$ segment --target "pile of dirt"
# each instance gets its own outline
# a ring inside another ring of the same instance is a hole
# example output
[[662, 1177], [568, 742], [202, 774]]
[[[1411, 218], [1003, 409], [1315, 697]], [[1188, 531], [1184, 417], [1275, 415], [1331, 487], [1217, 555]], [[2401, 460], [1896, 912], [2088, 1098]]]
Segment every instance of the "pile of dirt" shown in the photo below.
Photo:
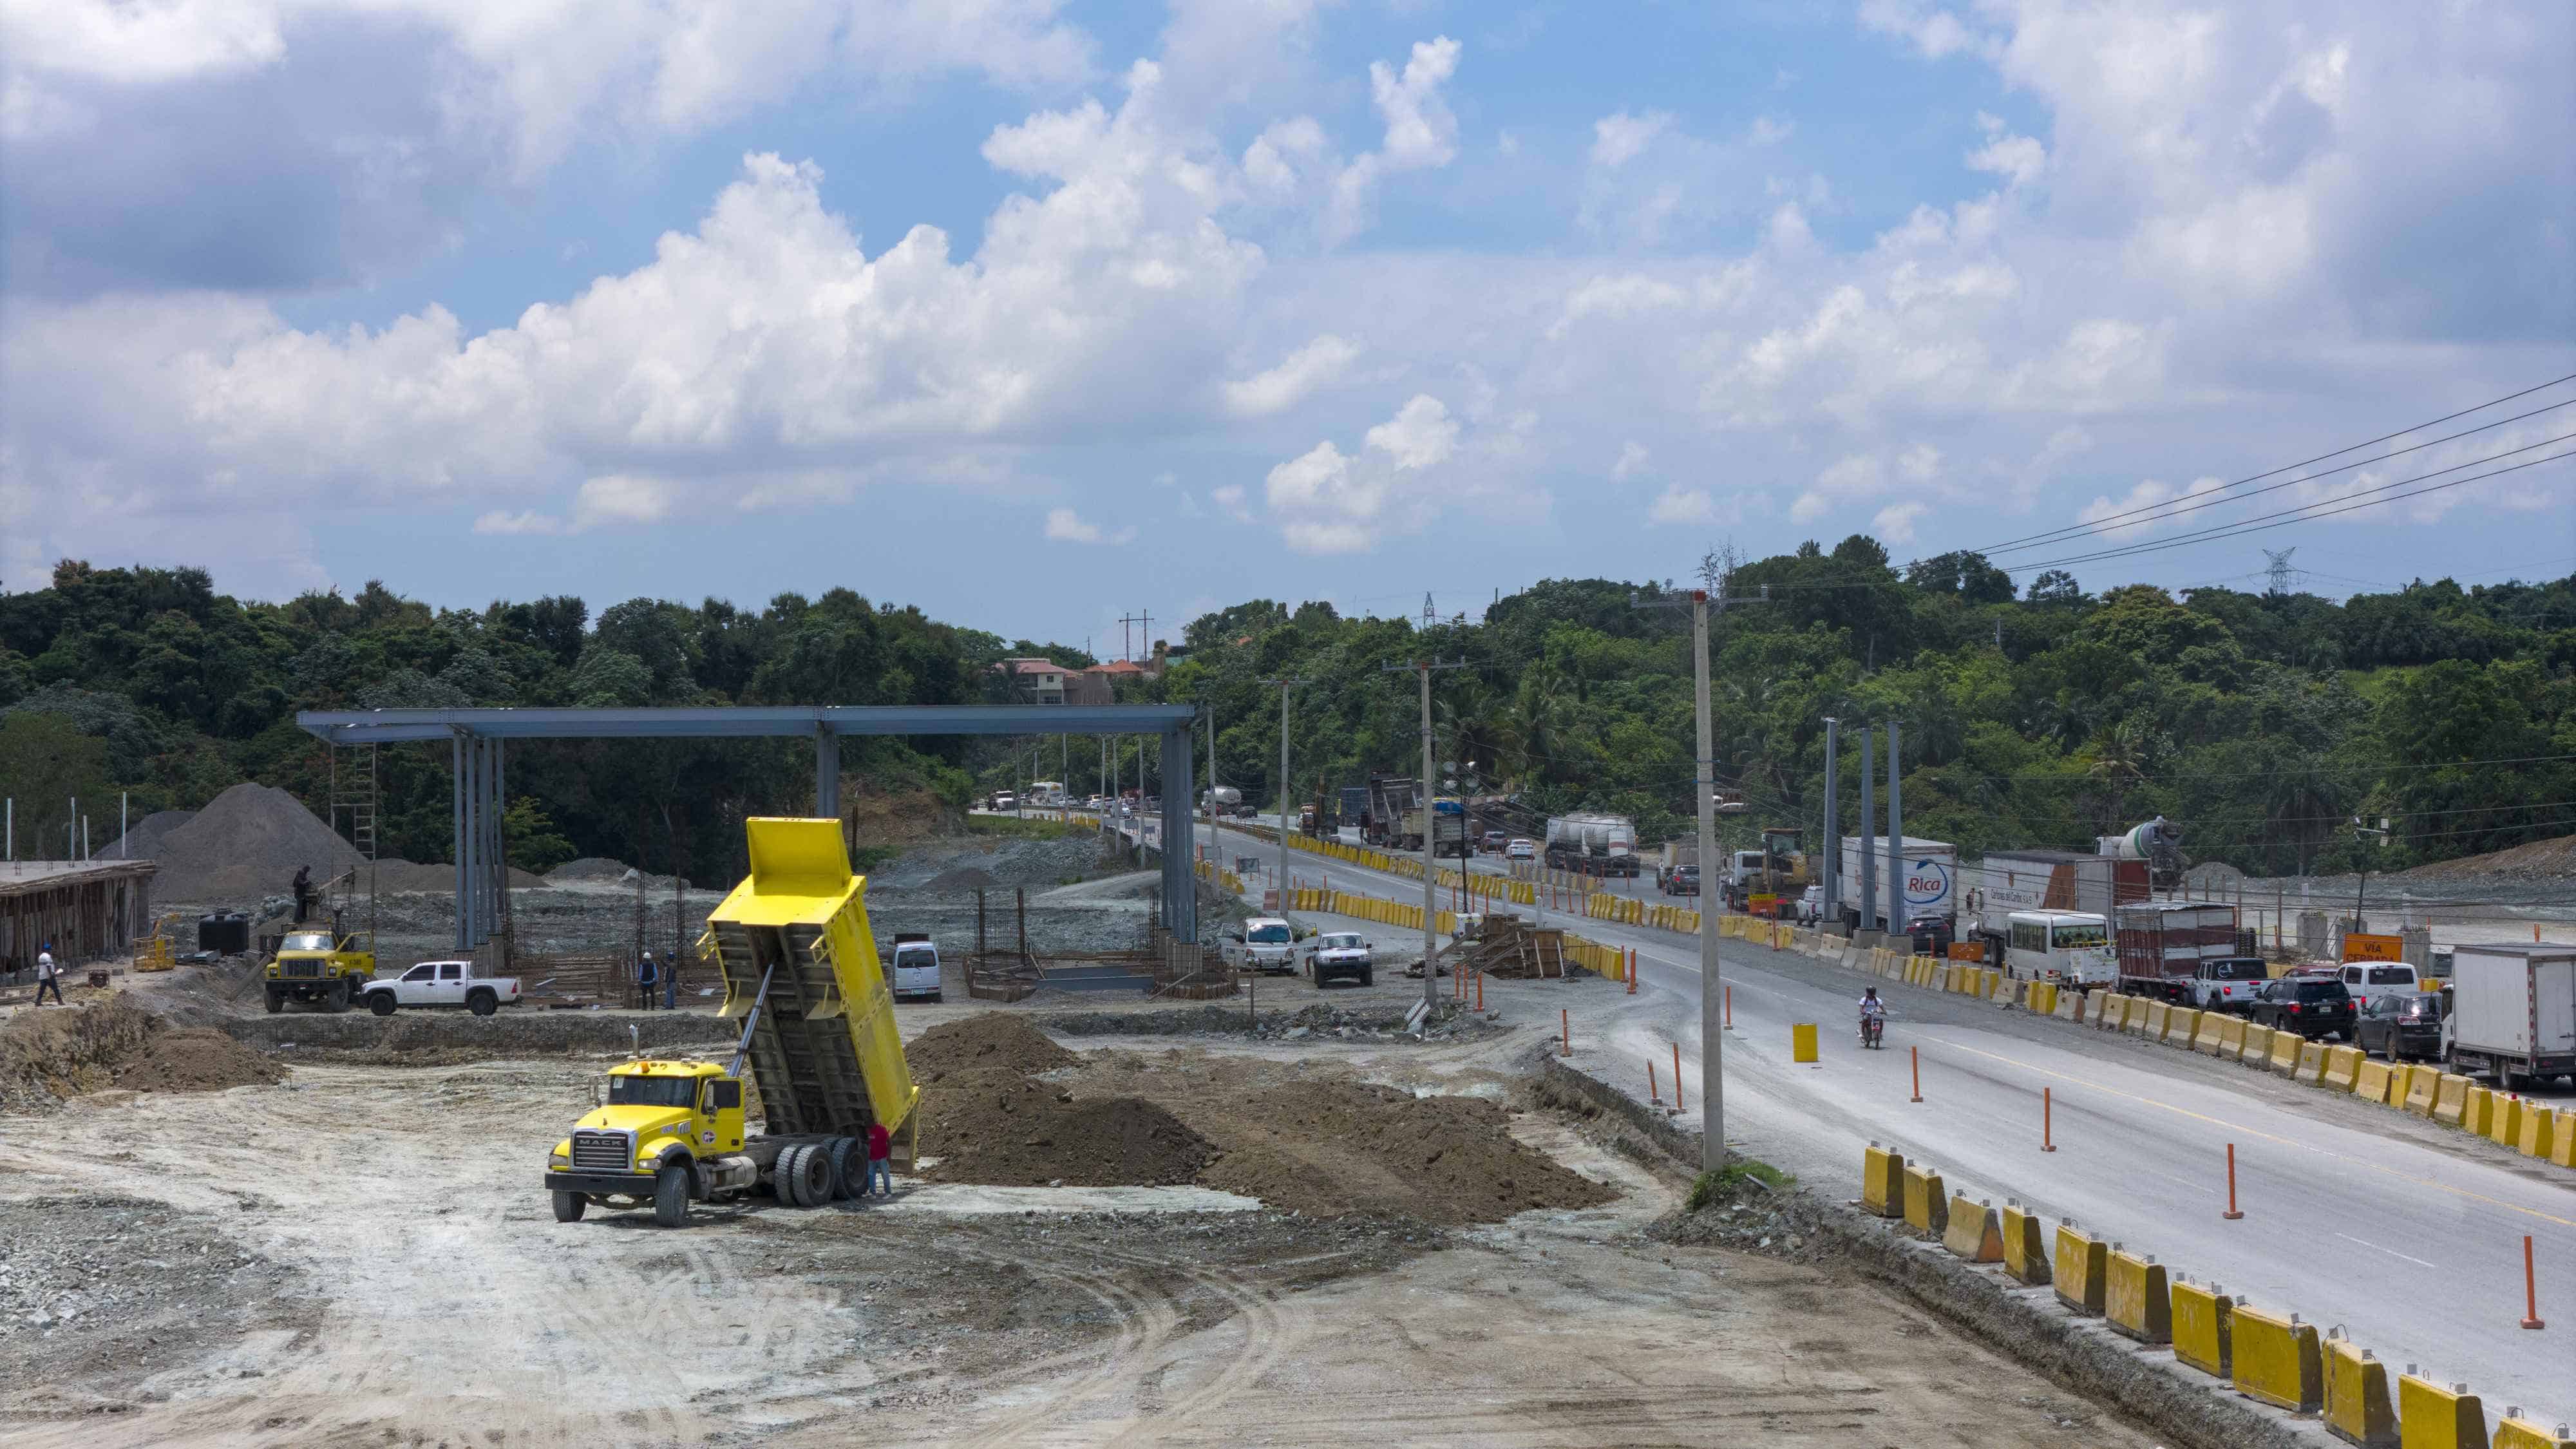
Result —
[[1193, 1182], [1216, 1154], [1213, 1146], [1159, 1105], [1129, 1097], [1081, 1098], [1069, 1089], [996, 1068], [946, 1074], [924, 1097], [922, 1133], [937, 1161], [928, 1174], [936, 1179], [1000, 1185], [1172, 1185]]
[[43, 1111], [69, 1098], [114, 1086], [139, 1091], [201, 1091], [282, 1080], [283, 1070], [251, 1048], [221, 1032], [202, 1028], [172, 1028], [121, 992], [79, 1009], [22, 1012], [0, 1027], [0, 1111]]
[[225, 791], [193, 818], [162, 836], [154, 855], [160, 866], [153, 889], [158, 900], [202, 902], [261, 897], [285, 890], [300, 867], [310, 867], [316, 885], [364, 861], [357, 851], [287, 791], [246, 781]]
[[1197, 1181], [1313, 1216], [1398, 1215], [1441, 1224], [1493, 1223], [1528, 1209], [1593, 1207], [1617, 1196], [1611, 1189], [1568, 1170], [1510, 1136], [1510, 1113], [1499, 1103], [1461, 1096], [1419, 1096], [1397, 1089], [1343, 1080], [1271, 1088], [1239, 1100], [1217, 1099], [1190, 1115], [1226, 1152]]
[[2525, 881], [2559, 881], [2576, 878], [2576, 834], [2526, 843], [2500, 851], [2430, 864], [2399, 873], [2399, 878], [2413, 880], [2441, 880], [2466, 879], [2490, 875]]
[[906, 846], [963, 827], [963, 813], [945, 804], [930, 790], [879, 791], [865, 781], [844, 779], [841, 802], [842, 817], [849, 822], [859, 847]]
[[284, 1069], [223, 1032], [203, 1027], [166, 1030], [153, 1034], [140, 1053], [127, 1060], [114, 1079], [117, 1087], [143, 1092], [211, 1091], [252, 1084], [272, 1084], [284, 1079]]
[[946, 871], [925, 883], [920, 889], [937, 893], [955, 893], [991, 889], [997, 884], [995, 878], [984, 870], [973, 867], [962, 867]]
[[170, 834], [193, 819], [198, 812], [191, 810], [167, 810], [150, 814], [135, 822], [119, 840], [97, 854], [101, 857], [157, 859], [162, 844]]
[[1075, 1065], [1082, 1060], [1078, 1054], [1059, 1045], [1024, 1018], [996, 1012], [986, 1012], [939, 1025], [923, 1033], [907, 1047], [906, 1056], [916, 1081], [928, 1084], [955, 1073], [997, 1071], [1023, 1076]]

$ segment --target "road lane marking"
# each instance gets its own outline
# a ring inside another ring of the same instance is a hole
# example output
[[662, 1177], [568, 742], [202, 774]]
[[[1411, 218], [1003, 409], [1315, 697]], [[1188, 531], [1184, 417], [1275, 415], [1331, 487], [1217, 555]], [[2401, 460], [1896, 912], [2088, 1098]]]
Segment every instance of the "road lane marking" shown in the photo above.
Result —
[[2337, 1231], [2336, 1236], [2364, 1247], [2375, 1250], [2414, 1264], [2438, 1271], [2438, 1265], [2425, 1261]]
[[2576, 1221], [2540, 1210], [2529, 1208], [2347, 1154], [2329, 1150], [2238, 1123], [2233, 1123], [2137, 1093], [2127, 1092], [2087, 1078], [2028, 1063], [1926, 1033], [1928, 1040], [2009, 1066], [2044, 1075], [2241, 1134], [2442, 1191], [2456, 1197], [2504, 1209], [2563, 1227], [2576, 1228]]

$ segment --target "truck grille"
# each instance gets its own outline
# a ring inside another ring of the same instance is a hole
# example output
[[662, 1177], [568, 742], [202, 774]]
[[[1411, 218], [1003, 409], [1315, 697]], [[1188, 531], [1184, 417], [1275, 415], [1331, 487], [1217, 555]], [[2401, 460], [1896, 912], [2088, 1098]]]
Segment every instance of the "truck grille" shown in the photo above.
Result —
[[633, 1151], [631, 1134], [619, 1130], [577, 1129], [571, 1137], [570, 1160], [573, 1171], [625, 1173], [632, 1171]]
[[284, 963], [282, 970], [282, 976], [289, 979], [310, 978], [318, 978], [322, 972], [322, 963], [311, 960], [295, 960]]

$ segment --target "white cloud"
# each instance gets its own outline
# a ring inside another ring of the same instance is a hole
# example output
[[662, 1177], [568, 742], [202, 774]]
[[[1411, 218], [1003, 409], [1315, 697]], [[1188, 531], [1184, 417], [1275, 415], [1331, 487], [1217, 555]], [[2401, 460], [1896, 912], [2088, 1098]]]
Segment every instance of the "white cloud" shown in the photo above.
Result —
[[538, 536], [553, 535], [562, 532], [562, 521], [556, 517], [531, 510], [512, 512], [495, 510], [478, 516], [472, 527], [475, 534], [502, 536], [534, 535]]
[[1669, 524], [1707, 524], [1715, 521], [1716, 511], [1711, 493], [1706, 489], [1683, 489], [1678, 484], [1667, 487], [1654, 501], [1649, 509], [1649, 517], [1653, 522]]
[[1074, 543], [1123, 545], [1132, 541], [1136, 535], [1136, 529], [1131, 525], [1112, 531], [1103, 529], [1100, 525], [1081, 519], [1074, 509], [1058, 507], [1050, 510], [1046, 516], [1043, 533], [1048, 540]]
[[1937, 60], [1965, 51], [1992, 51], [1996, 43], [1989, 37], [1980, 36], [1952, 12], [1918, 0], [1863, 0], [1859, 16], [1865, 29], [1896, 35], [1908, 40], [1925, 59]]
[[1618, 457], [1611, 469], [1611, 477], [1616, 481], [1624, 481], [1641, 472], [1647, 467], [1650, 457], [1650, 450], [1631, 438], [1623, 443]]
[[1873, 520], [1875, 535], [1884, 543], [1902, 545], [1915, 543], [1917, 537], [1915, 525], [1930, 509], [1930, 504], [1920, 501], [1908, 501], [1890, 505], [1878, 511]]
[[[2155, 479], [2141, 480], [2119, 499], [2099, 495], [2079, 512], [2079, 520], [2086, 524], [2102, 524], [2109, 520], [2119, 520], [2097, 530], [2095, 537], [2112, 539], [2136, 536], [2175, 521], [2169, 514], [2153, 509], [2221, 490], [2224, 480], [2206, 475], [2179, 489]], [[2187, 519], [2215, 518], [2218, 510], [2202, 506], [2183, 516]]]
[[1904, 482], [1914, 485], [1929, 483], [1938, 476], [1941, 470], [1942, 458], [1940, 451], [1930, 443], [1918, 441], [1899, 454], [1895, 460], [1896, 471]]
[[1589, 154], [1593, 166], [1615, 170], [1641, 154], [1652, 141], [1671, 127], [1675, 119], [1670, 113], [1659, 111], [1636, 115], [1623, 111], [1599, 118], [1594, 124], [1595, 139]]
[[2035, 180], [2044, 172], [2047, 158], [2045, 146], [2034, 138], [2010, 133], [2000, 118], [1981, 112], [1975, 118], [1988, 139], [1983, 147], [1966, 155], [1966, 163], [1970, 168], [2000, 175], [2011, 186], [2023, 186]]
[[1285, 411], [1340, 377], [1362, 351], [1360, 343], [1327, 333], [1314, 339], [1272, 368], [1245, 380], [1223, 382], [1221, 390], [1227, 410], [1237, 417], [1265, 417]]
[[1386, 125], [1381, 149], [1359, 156], [1336, 178], [1322, 231], [1327, 243], [1343, 242], [1366, 228], [1372, 216], [1376, 189], [1388, 176], [1447, 165], [1457, 154], [1457, 122], [1438, 89], [1456, 73], [1460, 49], [1458, 42], [1446, 36], [1415, 44], [1401, 74], [1381, 60], [1371, 64], [1372, 98]]
[[1418, 393], [1386, 422], [1368, 429], [1358, 455], [1345, 455], [1328, 439], [1303, 455], [1273, 467], [1265, 480], [1266, 503], [1292, 549], [1316, 555], [1368, 550], [1389, 533], [1413, 531], [1430, 515], [1417, 476], [1446, 462], [1456, 450], [1461, 430], [1442, 402]]
[[1248, 504], [1247, 490], [1241, 485], [1229, 484], [1220, 486], [1211, 491], [1211, 496], [1231, 519], [1239, 523], [1250, 523], [1256, 520]]

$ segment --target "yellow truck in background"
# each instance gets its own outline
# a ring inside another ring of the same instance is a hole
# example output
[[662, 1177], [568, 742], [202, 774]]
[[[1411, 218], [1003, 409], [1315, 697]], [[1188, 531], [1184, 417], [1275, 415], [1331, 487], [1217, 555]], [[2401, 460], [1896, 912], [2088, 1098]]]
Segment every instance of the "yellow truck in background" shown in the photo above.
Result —
[[299, 927], [282, 936], [279, 949], [263, 970], [266, 1011], [275, 1015], [292, 998], [336, 1012], [347, 1010], [374, 976], [376, 959], [371, 938], [314, 927]]
[[[701, 947], [718, 963], [726, 988], [723, 1016], [745, 1020], [731, 1064], [639, 1059], [610, 1068], [603, 1104], [582, 1118], [554, 1149], [544, 1179], [558, 1222], [576, 1221], [592, 1206], [623, 1210], [650, 1208], [663, 1227], [682, 1226], [691, 1201], [714, 1201], [767, 1189], [788, 1206], [813, 1207], [857, 1192], [865, 1185], [867, 1129], [881, 1123], [893, 1138], [894, 1163], [908, 1168], [917, 1156], [918, 1089], [912, 1082], [864, 902], [865, 878], [852, 874], [838, 822], [828, 819], [756, 818], [746, 821], [751, 872], [712, 914]], [[761, 1131], [748, 1129], [755, 1094]]]

